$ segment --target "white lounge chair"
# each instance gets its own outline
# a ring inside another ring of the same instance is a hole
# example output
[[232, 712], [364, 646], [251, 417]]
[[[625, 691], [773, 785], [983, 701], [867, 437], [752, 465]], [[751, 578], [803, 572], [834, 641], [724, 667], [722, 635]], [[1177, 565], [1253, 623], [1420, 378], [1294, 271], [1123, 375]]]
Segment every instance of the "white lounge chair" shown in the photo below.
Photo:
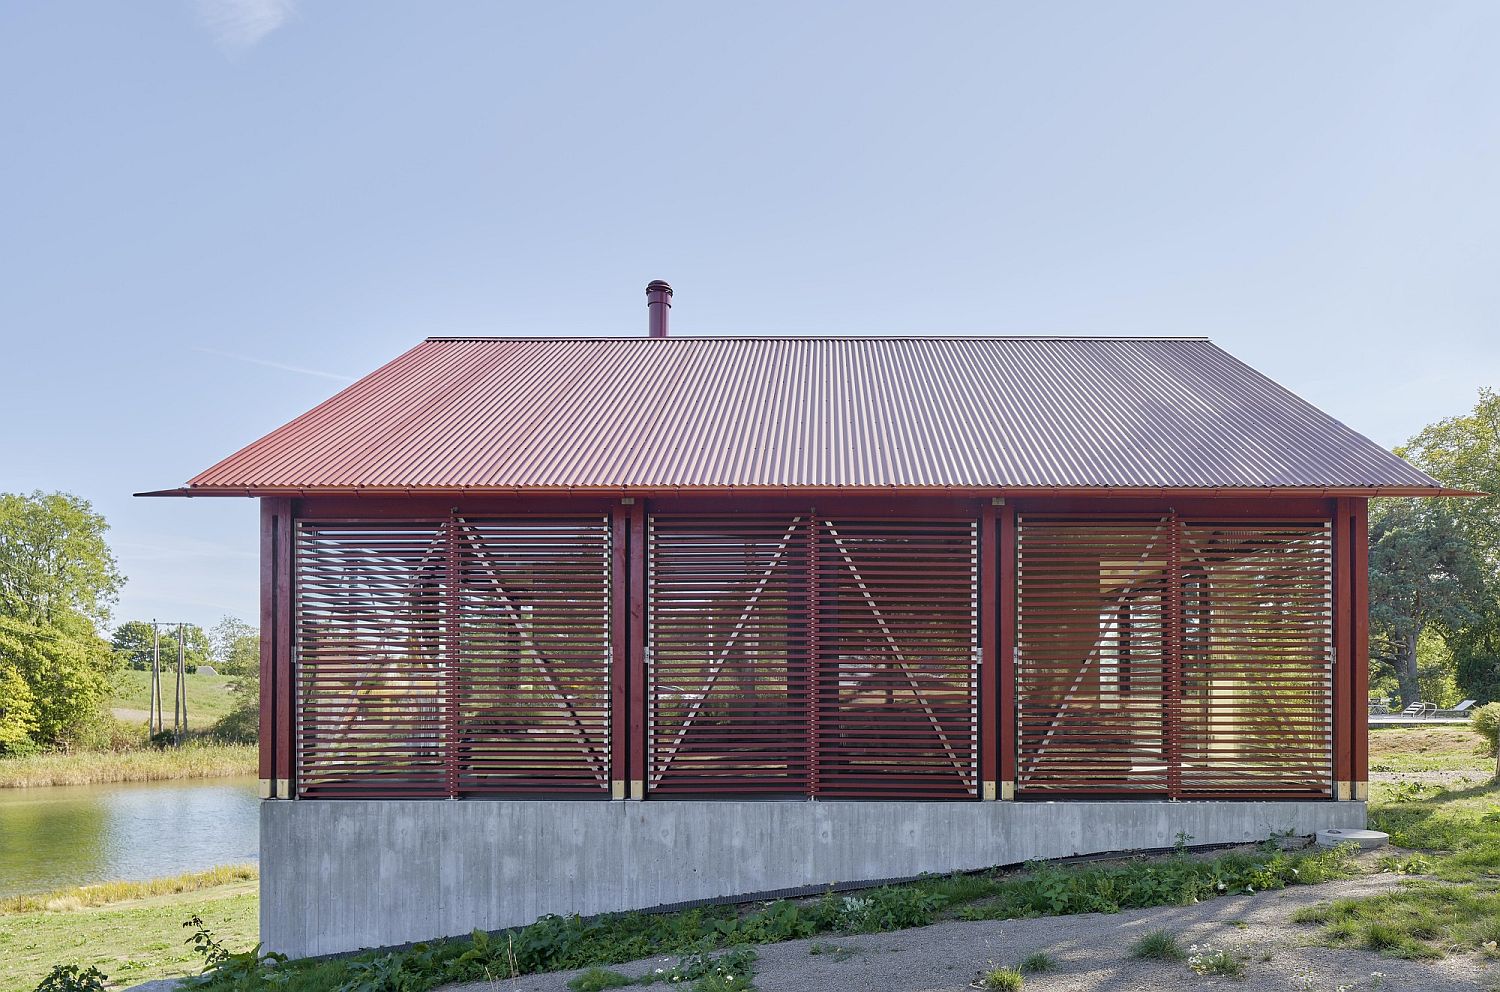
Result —
[[1462, 701], [1455, 707], [1448, 709], [1441, 709], [1437, 711], [1435, 715], [1443, 717], [1462, 717], [1467, 716], [1469, 710], [1476, 704], [1476, 700], [1471, 699], [1467, 699]]

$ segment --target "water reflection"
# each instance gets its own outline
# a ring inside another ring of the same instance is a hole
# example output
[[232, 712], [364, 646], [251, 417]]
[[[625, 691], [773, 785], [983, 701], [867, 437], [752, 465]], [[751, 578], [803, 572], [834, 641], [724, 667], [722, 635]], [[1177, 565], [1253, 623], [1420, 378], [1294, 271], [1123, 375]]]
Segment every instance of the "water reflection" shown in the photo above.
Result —
[[200, 781], [0, 790], [0, 897], [106, 880], [155, 878], [226, 864], [252, 862], [257, 859], [257, 797], [254, 777]]

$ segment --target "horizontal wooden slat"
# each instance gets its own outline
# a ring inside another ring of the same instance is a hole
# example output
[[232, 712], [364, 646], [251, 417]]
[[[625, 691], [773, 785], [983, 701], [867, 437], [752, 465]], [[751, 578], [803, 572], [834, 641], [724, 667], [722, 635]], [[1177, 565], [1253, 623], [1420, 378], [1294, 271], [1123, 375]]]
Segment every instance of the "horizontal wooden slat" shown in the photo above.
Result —
[[1331, 794], [1331, 542], [1326, 521], [1227, 521], [1026, 515], [1018, 523], [1018, 617], [1019, 788], [1022, 795], [1166, 794], [1176, 797]]
[[609, 786], [609, 538], [605, 519], [454, 519], [448, 521], [299, 523], [296, 551], [299, 794], [309, 797], [471, 796], [560, 793], [607, 794]]

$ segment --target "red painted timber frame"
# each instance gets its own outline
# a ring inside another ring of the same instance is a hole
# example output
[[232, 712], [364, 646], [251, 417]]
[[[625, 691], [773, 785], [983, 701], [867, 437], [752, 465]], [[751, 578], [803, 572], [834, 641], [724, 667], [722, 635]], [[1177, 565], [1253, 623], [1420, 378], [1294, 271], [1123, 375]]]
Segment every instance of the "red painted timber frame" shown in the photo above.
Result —
[[291, 562], [293, 519], [292, 499], [277, 497], [262, 499], [260, 533], [261, 550], [260, 657], [261, 696], [260, 700], [259, 773], [263, 798], [290, 798], [294, 795], [293, 772], [294, 717], [292, 676], [293, 654], [292, 577]]
[[1336, 779], [1340, 784], [1340, 798], [1366, 798], [1368, 778], [1368, 724], [1366, 702], [1368, 694], [1368, 500], [1353, 498], [1339, 498], [1335, 517], [1335, 596], [1336, 700], [1334, 728], [1336, 749]]
[[1369, 771], [1363, 694], [1368, 675], [1367, 500], [1355, 497], [1131, 496], [966, 494], [840, 493], [808, 491], [791, 493], [649, 494], [620, 498], [591, 494], [505, 494], [264, 497], [261, 501], [261, 734], [259, 765], [264, 795], [290, 799], [295, 793], [294, 627], [292, 554], [295, 520], [407, 518], [451, 512], [539, 516], [595, 511], [610, 518], [612, 539], [612, 686], [611, 763], [614, 795], [642, 799], [646, 765], [646, 526], [648, 507], [653, 512], [762, 512], [806, 507], [815, 501], [825, 511], [877, 516], [970, 515], [980, 521], [981, 672], [980, 677], [980, 781], [996, 783], [999, 799], [1011, 796], [1017, 770], [1014, 657], [1016, 641], [1016, 518], [1018, 513], [1157, 513], [1167, 508], [1185, 515], [1253, 518], [1320, 517], [1335, 522], [1334, 739], [1336, 781], [1349, 784], [1349, 794], [1362, 797]]
[[999, 799], [1001, 752], [1001, 714], [1004, 704], [999, 688], [1000, 661], [998, 628], [1001, 620], [999, 586], [1001, 581], [998, 508], [992, 504], [981, 509], [979, 544], [980, 659], [979, 688], [980, 733], [979, 772], [982, 799]]
[[1017, 599], [1017, 571], [1016, 510], [1013, 505], [1006, 505], [998, 516], [999, 562], [1000, 579], [999, 600], [999, 691], [998, 722], [994, 729], [1000, 751], [1000, 798], [1013, 798], [1017, 774], [1018, 725], [1016, 691]]

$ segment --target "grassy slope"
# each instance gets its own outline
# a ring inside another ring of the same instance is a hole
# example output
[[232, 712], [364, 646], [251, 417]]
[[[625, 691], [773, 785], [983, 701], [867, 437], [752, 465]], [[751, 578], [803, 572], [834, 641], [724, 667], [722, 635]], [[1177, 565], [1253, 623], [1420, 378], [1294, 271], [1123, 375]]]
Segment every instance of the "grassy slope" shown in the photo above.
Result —
[[[233, 703], [230, 686], [234, 680], [228, 677], [191, 674], [186, 676], [189, 725], [192, 730], [205, 730], [229, 711]], [[148, 718], [150, 701], [150, 672], [128, 669], [119, 674], [116, 690], [109, 705], [120, 719], [144, 724]], [[175, 674], [163, 673], [162, 700], [166, 715], [166, 722], [170, 725], [172, 717], [172, 696], [175, 686]]]
[[[1387, 773], [1372, 785], [1371, 827], [1390, 833], [1393, 845], [1417, 853], [1389, 858], [1389, 868], [1428, 877], [1408, 881], [1399, 891], [1378, 897], [1340, 900], [1299, 913], [1302, 922], [1321, 924], [1320, 939], [1333, 946], [1363, 948], [1405, 958], [1435, 957], [1453, 951], [1500, 955], [1500, 784], [1492, 779], [1494, 760], [1475, 754], [1477, 736], [1461, 728], [1386, 729], [1371, 734], [1371, 767]], [[1422, 781], [1420, 773], [1438, 771], [1458, 773], [1456, 780], [1440, 784]]]
[[54, 890], [47, 892], [0, 898], [0, 916], [25, 914], [46, 911], [58, 912], [102, 907], [160, 896], [177, 895], [258, 880], [258, 869], [254, 864], [224, 866], [165, 878], [144, 881], [114, 881]]
[[258, 932], [258, 901], [253, 880], [191, 893], [161, 896], [71, 912], [36, 912], [0, 916], [0, 992], [30, 992], [55, 963], [71, 963], [97, 966], [118, 984], [132, 984], [152, 978], [196, 972], [198, 962], [185, 942], [191, 932], [180, 925], [192, 915], [200, 915], [229, 947], [237, 949], [254, 945]]
[[94, 752], [0, 758], [0, 788], [14, 788], [220, 777], [255, 774], [257, 764], [257, 748], [253, 745], [193, 743], [176, 750], [148, 750], [122, 753]]

